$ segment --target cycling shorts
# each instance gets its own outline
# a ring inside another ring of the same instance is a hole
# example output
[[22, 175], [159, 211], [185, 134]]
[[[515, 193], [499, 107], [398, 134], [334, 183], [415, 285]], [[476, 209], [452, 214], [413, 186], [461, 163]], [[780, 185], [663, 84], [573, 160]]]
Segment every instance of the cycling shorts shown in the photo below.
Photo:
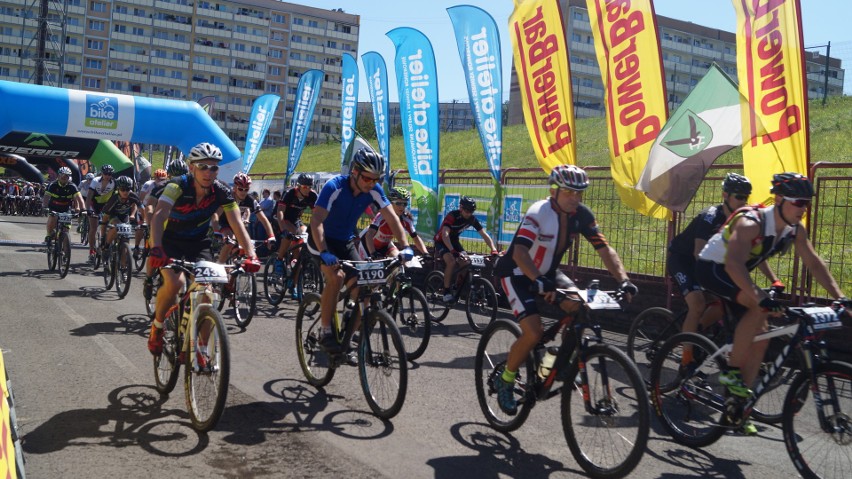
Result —
[[[539, 311], [536, 300], [542, 296], [537, 293], [530, 290], [536, 282], [524, 276], [520, 275], [514, 275], [500, 278], [500, 283], [507, 296], [507, 298], [514, 315], [519, 322], [524, 318], [531, 315], [538, 315]], [[546, 276], [555, 282], [557, 288], [562, 289], [577, 289], [576, 284], [560, 270], [556, 270], [554, 274]]]
[[[443, 241], [439, 241], [441, 242], [436, 242], [435, 249], [435, 256], [440, 258], [447, 253], [452, 253], [452, 251], [448, 250], [445, 245]], [[460, 253], [465, 251], [461, 245], [458, 237], [452, 238], [451, 236], [450, 240], [454, 250], [455, 251]]]
[[164, 235], [162, 241], [162, 246], [166, 254], [169, 258], [195, 262], [203, 260], [211, 262], [213, 257], [211, 247], [211, 243], [209, 239], [195, 240], [187, 240], [170, 238]]
[[[336, 256], [339, 260], [362, 261], [353, 242], [349, 240], [339, 240], [326, 237], [326, 244], [329, 252]], [[314, 256], [319, 259], [321, 254], [314, 242], [312, 235], [309, 235], [307, 244], [309, 252]]]
[[92, 208], [96, 215], [100, 215], [105, 205], [105, 203], [100, 203], [92, 201]]
[[711, 261], [699, 260], [696, 261], [695, 272], [695, 277], [703, 289], [708, 292], [716, 295], [727, 301], [735, 318], [740, 318], [747, 310], [747, 308], [739, 304], [736, 299], [741, 290], [733, 281], [725, 270], [725, 265]]
[[696, 261], [694, 256], [675, 253], [671, 253], [668, 259], [667, 268], [670, 276], [677, 286], [683, 297], [694, 291], [701, 291], [702, 289], [695, 276], [695, 265]]

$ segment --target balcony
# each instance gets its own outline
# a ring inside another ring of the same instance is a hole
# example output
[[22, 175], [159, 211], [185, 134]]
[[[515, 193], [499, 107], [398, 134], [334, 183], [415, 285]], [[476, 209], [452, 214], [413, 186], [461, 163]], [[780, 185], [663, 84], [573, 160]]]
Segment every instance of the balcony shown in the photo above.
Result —
[[148, 82], [148, 74], [144, 73], [135, 73], [127, 72], [119, 70], [108, 70], [107, 74], [108, 78], [113, 79], [119, 79], [142, 82]]
[[260, 18], [256, 16], [252, 15], [246, 15], [235, 13], [233, 18], [236, 21], [247, 23], [254, 25], [268, 27], [270, 22], [268, 18]]
[[207, 82], [203, 82], [195, 80], [191, 80], [191, 88], [195, 89], [213, 92], [217, 92], [226, 93], [228, 89], [227, 85], [219, 84], [215, 84]]
[[114, 32], [111, 35], [111, 40], [115, 41], [116, 40], [126, 41], [136, 43], [140, 43], [146, 45], [150, 45], [150, 37], [140, 35]]
[[155, 76], [151, 76], [149, 83], [154, 86], [161, 86], [178, 87], [185, 88], [188, 82], [187, 79], [179, 79], [168, 77]]
[[216, 66], [204, 64], [195, 63], [193, 62], [192, 66], [192, 70], [196, 72], [202, 72], [211, 73], [215, 74], [228, 75], [230, 71], [227, 67], [221, 66]]
[[175, 30], [179, 30], [185, 32], [191, 32], [192, 28], [192, 25], [186, 24], [171, 20], [153, 19], [153, 26], [161, 28]]
[[221, 28], [216, 28], [208, 26], [196, 26], [195, 29], [196, 35], [203, 35], [219, 37], [227, 39], [231, 39], [232, 33], [230, 30], [223, 27]]
[[67, 8], [67, 13], [70, 14], [74, 14], [84, 16], [86, 15], [86, 7], [84, 6], [78, 6], [68, 5]]
[[231, 12], [226, 12], [205, 8], [200, 7], [196, 9], [196, 14], [207, 17], [228, 20], [233, 20], [234, 16]]
[[153, 38], [151, 45], [156, 46], [175, 49], [184, 51], [189, 49], [189, 45], [188, 42], [182, 41], [171, 40], [159, 38]]
[[264, 67], [257, 67], [259, 68], [254, 70], [246, 69], [242, 69], [237, 67], [233, 67], [230, 71], [230, 75], [233, 75], [261, 80], [266, 79], [266, 73], [260, 69]]
[[80, 64], [73, 64], [65, 63], [64, 68], [64, 72], [67, 73], [80, 73], [82, 69]]
[[151, 65], [166, 66], [171, 68], [186, 69], [188, 68], [189, 62], [187, 61], [177, 60], [165, 58], [155, 57], [151, 57], [150, 62]]
[[305, 51], [319, 53], [325, 53], [323, 45], [313, 45], [305, 43], [291, 42], [291, 49], [301, 51]]
[[112, 18], [116, 21], [121, 21], [131, 23], [146, 25], [152, 25], [153, 20], [148, 17], [119, 13], [114, 13]]
[[65, 47], [65, 52], [68, 53], [78, 53], [78, 54], [82, 53], [83, 49], [81, 45], [76, 45], [66, 44]]
[[585, 32], [591, 32], [591, 26], [589, 21], [583, 20], [575, 20], [577, 19], [571, 21], [571, 27], [576, 30], [579, 30]]
[[252, 53], [245, 51], [233, 51], [232, 56], [237, 57], [243, 60], [250, 61], [266, 62], [267, 58], [265, 54]]
[[262, 88], [257, 89], [244, 87], [230, 86], [228, 90], [230, 94], [236, 94], [245, 95], [254, 98], [264, 93]]
[[125, 60], [129, 61], [145, 63], [147, 64], [149, 60], [149, 56], [144, 54], [140, 54], [124, 52], [114, 51], [109, 51], [109, 58], [119, 60]]
[[23, 17], [13, 15], [5, 14], [0, 14], [0, 23], [3, 23], [15, 25], [23, 25], [24, 21]]
[[242, 40], [267, 46], [268, 41], [267, 37], [251, 34], [233, 32], [233, 40]]
[[326, 29], [314, 27], [309, 27], [304, 25], [292, 24], [291, 29], [293, 33], [305, 33], [310, 35], [321, 36], [326, 36]]
[[209, 46], [197, 43], [193, 45], [193, 49], [195, 53], [208, 53], [220, 56], [229, 55], [230, 47], [226, 47], [224, 42], [215, 42], [217, 43], [210, 42]]
[[79, 25], [66, 25], [66, 32], [72, 34], [82, 35], [85, 33], [85, 29], [83, 26]]
[[325, 30], [324, 36], [332, 38], [346, 41], [354, 43], [358, 42], [358, 34], [347, 33], [331, 30]]
[[193, 13], [193, 5], [183, 5], [175, 3], [162, 1], [160, 0], [155, 0], [154, 5], [156, 8], [168, 11], [184, 13], [189, 14]]

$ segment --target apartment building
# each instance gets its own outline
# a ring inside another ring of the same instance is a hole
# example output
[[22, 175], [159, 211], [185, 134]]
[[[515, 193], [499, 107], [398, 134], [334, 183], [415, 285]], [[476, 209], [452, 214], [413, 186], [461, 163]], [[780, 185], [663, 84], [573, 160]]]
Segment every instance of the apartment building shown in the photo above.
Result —
[[[737, 79], [736, 52], [736, 33], [706, 27], [692, 23], [658, 15], [657, 22], [666, 81], [669, 111], [673, 112], [684, 100], [692, 89], [708, 70], [712, 62], [716, 62], [732, 78]], [[604, 116], [604, 91], [594, 46], [594, 41], [585, 0], [560, 0], [566, 39], [569, 49], [573, 100], [576, 118]], [[828, 95], [842, 95], [844, 78], [844, 71], [838, 58], [827, 58], [816, 51], [809, 51], [805, 54], [809, 99], [822, 98], [826, 85], [825, 69], [828, 62]], [[509, 124], [523, 123], [523, 114], [517, 77], [513, 69], [510, 91]]]
[[43, 84], [74, 89], [196, 101], [207, 96], [215, 97], [213, 116], [218, 124], [239, 147], [243, 148], [253, 100], [266, 93], [275, 93], [282, 98], [266, 139], [266, 146], [280, 146], [288, 143], [296, 90], [301, 74], [310, 69], [323, 69], [325, 76], [308, 139], [309, 143], [336, 141], [340, 136], [342, 54], [349, 53], [357, 58], [360, 17], [338, 9], [328, 10], [272, 0], [48, 0], [44, 61], [39, 63], [38, 33], [40, 0], [1, 0], [0, 5], [0, 79], [35, 83], [38, 63], [43, 64]]

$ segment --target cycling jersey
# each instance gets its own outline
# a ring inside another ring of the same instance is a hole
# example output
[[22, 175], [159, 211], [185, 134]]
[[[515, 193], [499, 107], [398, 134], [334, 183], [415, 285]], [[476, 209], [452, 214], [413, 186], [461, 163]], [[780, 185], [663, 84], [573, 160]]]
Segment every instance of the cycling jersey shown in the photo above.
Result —
[[159, 182], [159, 183], [155, 180], [150, 180], [145, 182], [139, 191], [139, 195], [140, 199], [143, 199], [149, 194], [158, 186], [165, 186], [166, 181]]
[[52, 211], [59, 212], [67, 212], [72, 205], [74, 196], [79, 193], [77, 188], [73, 183], [69, 182], [62, 186], [59, 181], [55, 181], [46, 188], [45, 195], [50, 197], [47, 207]]
[[694, 257], [695, 253], [695, 240], [699, 239], [707, 241], [716, 233], [726, 220], [727, 216], [724, 211], [723, 205], [711, 206], [701, 211], [689, 224], [686, 228], [673, 239], [669, 247], [669, 251], [673, 253], [692, 256]]
[[325, 237], [347, 242], [354, 237], [353, 233], [360, 217], [373, 202], [377, 203], [380, 209], [390, 204], [381, 186], [377, 184], [367, 193], [361, 193], [356, 196], [350, 185], [350, 175], [340, 175], [326, 182], [317, 199], [316, 206], [322, 207], [328, 211], [328, 215], [323, 223]]
[[80, 183], [79, 188], [79, 190], [84, 200], [87, 198], [91, 180], [84, 180]]
[[171, 204], [172, 208], [163, 233], [164, 238], [169, 237], [176, 239], [193, 240], [201, 240], [206, 237], [211, 218], [220, 206], [226, 211], [236, 210], [237, 206], [233, 198], [230, 188], [218, 180], [213, 182], [210, 193], [197, 201], [194, 180], [191, 174], [172, 178], [161, 193], [159, 200]]
[[[598, 230], [594, 214], [583, 204], [579, 204], [576, 211], [567, 215], [567, 224], [562, 222], [562, 216], [554, 210], [550, 198], [533, 203], [527, 211], [505, 255], [499, 259], [494, 272], [500, 277], [523, 274], [513, 259], [515, 245], [526, 246], [536, 266], [542, 274], [550, 276], [555, 274], [564, 254], [571, 246], [578, 234], [582, 234], [596, 250], [608, 246], [606, 238]], [[560, 234], [567, 234], [563, 247], [559, 250]]]
[[453, 210], [446, 215], [433, 239], [436, 245], [443, 244], [442, 237], [442, 231], [444, 227], [449, 228], [449, 232], [450, 240], [455, 243], [461, 234], [466, 228], [471, 227], [477, 232], [481, 231], [483, 227], [473, 214], [467, 219], [464, 218], [460, 210]]
[[[388, 246], [393, 239], [393, 231], [381, 212], [375, 216], [372, 223], [360, 233], [360, 238], [365, 239], [368, 231], [372, 230], [376, 231], [375, 235], [373, 239], [374, 249], [379, 250]], [[404, 214], [399, 218], [404, 230], [413, 237], [417, 237], [417, 233], [414, 228], [413, 219], [410, 215]]]
[[[247, 195], [238, 205], [239, 211], [244, 224], [248, 224], [251, 212], [257, 214], [261, 209], [259, 204], [251, 195]], [[220, 230], [227, 228], [233, 230], [233, 229], [229, 224], [228, 216], [223, 214], [219, 219]]]
[[91, 180], [89, 187], [89, 191], [94, 191], [94, 198], [93, 202], [102, 205], [106, 203], [115, 190], [115, 182], [111, 177], [108, 183], [104, 183], [101, 175]]
[[142, 207], [141, 202], [138, 197], [134, 192], [130, 192], [128, 195], [127, 201], [122, 201], [120, 194], [113, 195], [102, 208], [102, 213], [111, 217], [119, 218], [123, 222], [127, 222], [133, 206]]
[[312, 190], [306, 197], [300, 199], [297, 193], [297, 188], [290, 188], [276, 204], [273, 216], [277, 215], [277, 211], [283, 211], [284, 220], [296, 224], [299, 220], [304, 210], [309, 207], [312, 209], [316, 203], [318, 196], [316, 192]]
[[796, 226], [785, 225], [779, 236], [775, 236], [775, 218], [774, 213], [775, 205], [767, 207], [757, 207], [749, 206], [739, 209], [729, 218], [720, 231], [713, 235], [699, 255], [699, 259], [719, 264], [724, 266], [728, 242], [732, 234], [733, 226], [742, 217], [751, 219], [760, 225], [761, 231], [752, 242], [749, 258], [746, 263], [746, 267], [750, 271], [768, 258], [777, 254], [782, 254], [790, 248], [797, 232]]

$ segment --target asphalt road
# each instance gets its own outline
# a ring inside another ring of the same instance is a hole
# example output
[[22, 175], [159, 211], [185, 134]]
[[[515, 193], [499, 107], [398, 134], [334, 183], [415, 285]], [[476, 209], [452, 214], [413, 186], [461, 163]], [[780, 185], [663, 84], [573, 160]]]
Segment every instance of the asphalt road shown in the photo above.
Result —
[[[462, 311], [454, 311], [443, 324], [436, 326], [427, 352], [410, 368], [408, 396], [400, 415], [386, 423], [372, 416], [361, 392], [355, 368], [343, 368], [323, 391], [306, 384], [299, 367], [294, 344], [294, 303], [285, 301], [276, 311], [261, 301], [259, 316], [242, 332], [228, 319], [233, 364], [226, 410], [214, 432], [199, 435], [190, 428], [180, 382], [170, 397], [162, 399], [154, 389], [152, 361], [145, 344], [149, 323], [141, 297], [141, 279], [135, 277], [128, 297], [120, 301], [114, 292], [104, 292], [102, 277], [83, 264], [87, 253], [81, 246], [72, 251], [72, 270], [64, 280], [47, 271], [43, 248], [44, 218], [0, 217], [0, 341], [17, 399], [18, 421], [23, 430], [27, 475], [32, 478], [77, 477], [145, 478], [178, 474], [199, 477], [390, 477], [563, 478], [583, 476], [566, 445], [559, 420], [559, 399], [539, 403], [524, 426], [510, 435], [489, 428], [476, 402], [472, 364], [479, 335], [470, 332]], [[783, 445], [780, 428], [758, 424], [759, 434], [753, 438], [730, 434], [711, 447], [696, 451], [678, 445], [668, 438], [654, 417], [647, 451], [631, 478], [685, 477], [770, 478], [797, 476]], [[616, 335], [607, 335], [616, 344], [623, 340]]]

